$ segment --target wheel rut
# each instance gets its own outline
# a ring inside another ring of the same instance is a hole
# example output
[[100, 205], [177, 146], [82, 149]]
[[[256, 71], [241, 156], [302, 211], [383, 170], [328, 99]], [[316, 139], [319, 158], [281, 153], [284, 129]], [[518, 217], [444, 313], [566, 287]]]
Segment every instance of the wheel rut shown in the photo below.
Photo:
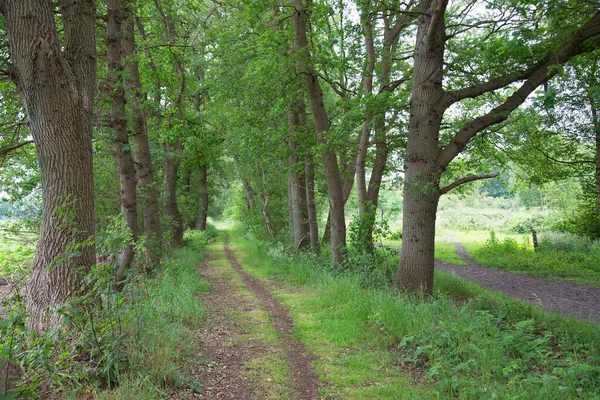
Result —
[[261, 302], [265, 310], [270, 314], [275, 328], [281, 335], [281, 344], [290, 366], [291, 374], [291, 380], [294, 398], [301, 399], [313, 399], [317, 398], [317, 392], [319, 385], [318, 379], [312, 368], [311, 364], [314, 357], [309, 355], [305, 346], [299, 339], [294, 337], [294, 321], [287, 311], [262, 283], [260, 280], [249, 275], [242, 267], [229, 247], [227, 237], [224, 246], [227, 257], [235, 271], [241, 276], [245, 284], [250, 290]]
[[193, 333], [198, 349], [186, 364], [183, 387], [171, 395], [170, 399], [229, 399], [234, 400], [293, 399], [297, 400], [318, 399], [319, 380], [314, 372], [311, 364], [314, 357], [309, 354], [306, 347], [294, 334], [294, 321], [287, 311], [260, 280], [250, 276], [239, 262], [226, 237], [220, 243], [209, 246], [206, 261], [199, 265], [199, 273], [211, 284], [211, 291], [200, 296], [206, 307], [206, 318]]

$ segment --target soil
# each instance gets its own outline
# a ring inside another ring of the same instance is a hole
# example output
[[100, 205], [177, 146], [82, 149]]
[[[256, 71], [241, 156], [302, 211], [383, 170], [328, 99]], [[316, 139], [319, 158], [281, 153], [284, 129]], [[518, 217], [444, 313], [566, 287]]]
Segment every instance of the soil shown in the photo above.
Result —
[[[184, 389], [178, 391], [170, 398], [179, 399], [203, 398], [208, 399], [233, 399], [237, 400], [278, 398], [307, 399], [317, 399], [318, 380], [311, 366], [312, 356], [308, 355], [307, 349], [301, 341], [294, 337], [294, 322], [288, 312], [259, 280], [250, 276], [242, 267], [229, 247], [225, 245], [223, 250], [233, 269], [227, 266], [228, 272], [208, 258], [199, 268], [201, 275], [210, 282], [212, 290], [201, 298], [207, 309], [207, 317], [195, 334], [199, 350], [199, 357], [192, 366], [187, 379], [197, 382], [200, 390]], [[276, 342], [260, 340], [256, 335], [248, 334], [249, 318], [236, 318], [231, 316], [246, 315], [257, 310], [268, 313], [271, 329], [278, 333]], [[277, 388], [277, 378], [269, 375], [266, 363], [261, 364], [266, 355], [273, 355], [285, 360], [289, 368], [289, 382], [283, 382], [284, 389]], [[231, 278], [231, 274], [237, 275], [237, 280]], [[257, 377], [256, 368], [260, 371]]]
[[477, 283], [484, 287], [502, 292], [512, 298], [519, 299], [552, 312], [558, 312], [568, 316], [600, 322], [600, 288], [592, 286], [565, 281], [559, 281], [518, 274], [481, 265], [467, 255], [464, 246], [459, 243], [453, 243], [456, 247], [456, 254], [468, 264], [466, 265], [455, 265], [436, 260], [435, 267], [446, 272], [455, 273], [459, 276]]

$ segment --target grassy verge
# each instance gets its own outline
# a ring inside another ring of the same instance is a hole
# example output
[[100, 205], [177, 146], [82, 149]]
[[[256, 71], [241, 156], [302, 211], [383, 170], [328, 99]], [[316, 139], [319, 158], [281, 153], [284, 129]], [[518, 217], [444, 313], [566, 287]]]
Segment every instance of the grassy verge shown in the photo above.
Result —
[[102, 399], [164, 399], [173, 385], [182, 384], [179, 369], [192, 347], [191, 330], [202, 322], [204, 309], [196, 297], [198, 293], [209, 290], [208, 283], [200, 279], [196, 271], [197, 264], [203, 260], [203, 249], [208, 240], [205, 235], [190, 231], [186, 236], [186, 246], [168, 253], [153, 277], [132, 273], [122, 291], [114, 291], [113, 266], [107, 263], [97, 264], [84, 279], [88, 285], [85, 293], [71, 299], [60, 311], [63, 316], [63, 325], [60, 329], [40, 334], [28, 331], [25, 326], [26, 316], [22, 298], [16, 295], [4, 304], [8, 316], [4, 319], [0, 318], [0, 365], [8, 359], [22, 368], [23, 377], [14, 390], [0, 390], [0, 398], [29, 398], [52, 393], [74, 398], [98, 397]]
[[254, 239], [244, 239], [238, 235], [232, 240], [242, 251], [240, 257], [250, 273], [258, 278], [277, 277], [281, 283], [277, 287], [277, 294], [296, 320], [297, 333], [317, 356], [314, 366], [322, 381], [328, 383], [321, 390], [322, 395], [348, 399], [383, 398], [545, 398], [597, 398], [600, 393], [600, 334], [596, 325], [542, 312], [524, 303], [511, 300], [500, 294], [491, 292], [449, 274], [436, 273], [436, 293], [432, 298], [424, 299], [392, 292], [388, 289], [366, 286], [360, 274], [340, 274], [330, 269], [327, 261], [311, 255], [292, 255]]
[[190, 231], [185, 234], [186, 246], [172, 251], [165, 259], [161, 268], [155, 278], [148, 280], [145, 284], [147, 291], [135, 302], [131, 302], [125, 315], [125, 322], [130, 340], [127, 347], [128, 368], [120, 378], [118, 386], [112, 390], [103, 392], [98, 398], [103, 399], [158, 399], [166, 397], [170, 386], [188, 384], [180, 379], [183, 375], [180, 370], [187, 358], [192, 356], [193, 344], [191, 330], [198, 327], [204, 317], [204, 308], [195, 296], [210, 289], [208, 282], [201, 280], [195, 269], [204, 258], [203, 251], [208, 241], [202, 233]]

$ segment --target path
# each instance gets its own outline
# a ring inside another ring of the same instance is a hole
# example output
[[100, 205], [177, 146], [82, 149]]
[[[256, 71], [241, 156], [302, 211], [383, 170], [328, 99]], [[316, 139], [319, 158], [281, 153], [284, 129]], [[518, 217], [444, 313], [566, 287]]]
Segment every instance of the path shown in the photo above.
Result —
[[212, 290], [202, 298], [207, 308], [207, 319], [195, 334], [202, 356], [192, 363], [188, 378], [199, 384], [196, 390], [182, 389], [171, 397], [177, 399], [202, 398], [211, 399], [272, 399], [276, 398], [295, 399], [317, 399], [318, 380], [311, 366], [312, 359], [303, 343], [293, 336], [294, 323], [288, 312], [269, 291], [260, 280], [250, 276], [243, 268], [225, 239], [225, 244], [210, 246], [208, 259], [200, 266], [199, 271], [211, 284]]
[[453, 272], [462, 277], [475, 282], [486, 288], [497, 290], [505, 293], [510, 297], [523, 300], [552, 312], [558, 312], [580, 318], [600, 321], [600, 288], [566, 281], [560, 281], [552, 280], [514, 273], [481, 265], [467, 255], [464, 246], [459, 243], [453, 243], [456, 247], [456, 254], [468, 264], [466, 265], [455, 265], [436, 260], [435, 264], [436, 268], [448, 272]]

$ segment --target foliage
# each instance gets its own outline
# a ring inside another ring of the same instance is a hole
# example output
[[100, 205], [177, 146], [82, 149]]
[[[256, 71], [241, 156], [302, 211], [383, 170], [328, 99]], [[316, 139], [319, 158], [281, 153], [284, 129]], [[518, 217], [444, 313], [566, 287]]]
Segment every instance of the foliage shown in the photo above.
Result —
[[[62, 325], [59, 329], [41, 334], [27, 331], [25, 325], [26, 316], [22, 298], [17, 294], [7, 303], [10, 307], [8, 317], [0, 321], [0, 358], [17, 362], [23, 370], [25, 378], [14, 391], [16, 396], [37, 397], [42, 389], [76, 394], [93, 393], [109, 388], [118, 393], [122, 386], [126, 392], [133, 381], [143, 380], [146, 387], [144, 392], [154, 398], [163, 398], [166, 389], [176, 381], [178, 361], [190, 346], [189, 326], [198, 326], [204, 310], [195, 297], [196, 293], [208, 290], [208, 284], [198, 278], [194, 266], [202, 260], [202, 249], [210, 239], [210, 233], [187, 233], [186, 238], [188, 244], [185, 248], [177, 249], [165, 259], [161, 268], [153, 279], [131, 270], [122, 291], [118, 291], [114, 283], [114, 268], [109, 261], [95, 265], [85, 277], [86, 286], [83, 292], [69, 300], [61, 309]], [[117, 250], [124, 234], [120, 218], [115, 218], [115, 224], [106, 231], [99, 248]], [[138, 249], [139, 258], [144, 247], [140, 245]], [[109, 259], [116, 257], [114, 251]]]

